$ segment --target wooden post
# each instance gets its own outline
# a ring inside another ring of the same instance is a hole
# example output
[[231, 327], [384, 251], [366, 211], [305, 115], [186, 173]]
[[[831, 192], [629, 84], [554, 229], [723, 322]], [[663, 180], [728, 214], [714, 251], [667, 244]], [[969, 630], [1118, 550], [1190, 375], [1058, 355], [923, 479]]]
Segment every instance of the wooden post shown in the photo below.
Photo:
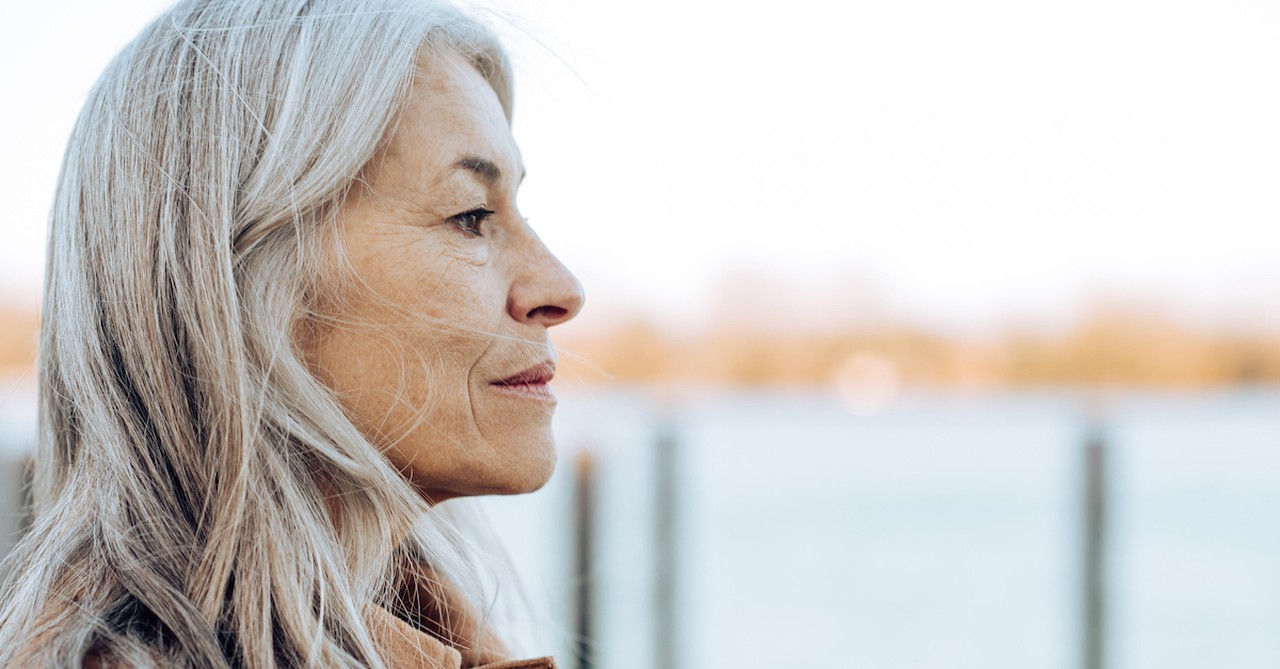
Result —
[[1094, 422], [1084, 448], [1084, 482], [1082, 588], [1082, 669], [1104, 669], [1106, 656], [1107, 564], [1107, 515], [1108, 495], [1107, 448], [1100, 423]]
[[677, 654], [677, 614], [678, 562], [677, 515], [679, 502], [678, 485], [678, 459], [677, 444], [673, 428], [668, 421], [660, 425], [655, 447], [655, 529], [654, 660], [656, 669], [675, 669], [679, 665]]
[[574, 463], [575, 492], [574, 496], [573, 571], [576, 586], [574, 602], [574, 657], [576, 669], [590, 669], [594, 668], [595, 640], [595, 617], [594, 584], [596, 577], [595, 551], [596, 503], [596, 463], [594, 457], [586, 449], [579, 451]]

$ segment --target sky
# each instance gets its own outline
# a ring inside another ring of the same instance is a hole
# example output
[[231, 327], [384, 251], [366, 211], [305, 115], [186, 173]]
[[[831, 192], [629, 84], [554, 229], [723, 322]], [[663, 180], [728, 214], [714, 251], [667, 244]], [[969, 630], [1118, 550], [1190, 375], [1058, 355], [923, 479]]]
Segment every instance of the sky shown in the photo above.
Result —
[[[748, 325], [847, 323], [889, 318], [970, 331], [1022, 320], [1053, 322], [1099, 300], [1135, 299], [1211, 321], [1275, 323], [1280, 282], [1280, 6], [1268, 0], [1129, 0], [1050, 2], [928, 0], [770, 3], [655, 0], [645, 3], [577, 0], [489, 1], [517, 63], [516, 135], [529, 171], [520, 202], [535, 228], [585, 284], [588, 300], [581, 325], [600, 327], [640, 318], [679, 330], [729, 313]], [[63, 144], [87, 90], [112, 54], [165, 5], [159, 0], [9, 2], [0, 11], [1, 189], [0, 299], [35, 302], [39, 293], [44, 227]]]

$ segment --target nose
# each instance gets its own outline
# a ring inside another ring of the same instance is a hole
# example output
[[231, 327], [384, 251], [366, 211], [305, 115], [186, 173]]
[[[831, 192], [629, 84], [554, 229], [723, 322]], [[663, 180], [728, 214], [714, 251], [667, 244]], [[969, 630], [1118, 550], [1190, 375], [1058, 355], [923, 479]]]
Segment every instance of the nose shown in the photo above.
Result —
[[518, 269], [508, 295], [507, 310], [511, 317], [519, 322], [550, 327], [563, 323], [573, 318], [581, 309], [585, 298], [582, 287], [576, 277], [556, 258], [531, 229], [526, 228], [529, 239], [528, 250], [524, 257], [517, 260]]

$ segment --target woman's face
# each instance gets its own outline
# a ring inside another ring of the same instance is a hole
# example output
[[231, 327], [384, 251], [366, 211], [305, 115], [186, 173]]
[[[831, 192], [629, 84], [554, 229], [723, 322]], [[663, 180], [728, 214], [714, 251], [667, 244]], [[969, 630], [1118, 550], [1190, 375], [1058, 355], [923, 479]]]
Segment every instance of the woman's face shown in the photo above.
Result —
[[517, 209], [516, 194], [525, 168], [495, 93], [478, 72], [458, 55], [427, 51], [421, 61], [413, 92], [385, 147], [364, 171], [364, 184], [354, 190], [340, 212], [340, 229], [353, 283], [320, 308], [326, 323], [307, 339], [308, 356], [319, 377], [335, 390], [352, 420], [426, 496], [434, 501], [465, 495], [527, 492], [544, 485], [556, 462], [551, 420], [556, 400], [547, 384], [555, 370], [555, 355], [547, 330], [574, 317], [584, 299], [577, 280], [546, 248]]

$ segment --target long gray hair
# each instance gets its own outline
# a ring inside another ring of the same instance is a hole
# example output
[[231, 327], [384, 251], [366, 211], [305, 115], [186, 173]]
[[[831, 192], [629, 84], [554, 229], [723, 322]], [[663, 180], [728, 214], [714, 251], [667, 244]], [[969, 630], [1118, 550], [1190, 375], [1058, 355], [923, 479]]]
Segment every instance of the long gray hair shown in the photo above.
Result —
[[489, 31], [438, 0], [186, 0], [159, 17], [110, 64], [90, 95], [69, 142], [52, 217], [40, 355], [40, 424], [32, 528], [7, 560], [0, 621], [0, 666], [80, 666], [88, 655], [132, 666], [383, 666], [365, 619], [370, 603], [387, 602], [405, 559], [423, 560], [446, 573], [467, 563], [467, 544], [443, 510], [431, 508], [344, 415], [333, 394], [312, 376], [298, 342], [333, 271], [336, 210], [390, 130], [410, 90], [423, 47], [457, 51], [490, 81], [510, 120], [511, 96], [507, 59]]

